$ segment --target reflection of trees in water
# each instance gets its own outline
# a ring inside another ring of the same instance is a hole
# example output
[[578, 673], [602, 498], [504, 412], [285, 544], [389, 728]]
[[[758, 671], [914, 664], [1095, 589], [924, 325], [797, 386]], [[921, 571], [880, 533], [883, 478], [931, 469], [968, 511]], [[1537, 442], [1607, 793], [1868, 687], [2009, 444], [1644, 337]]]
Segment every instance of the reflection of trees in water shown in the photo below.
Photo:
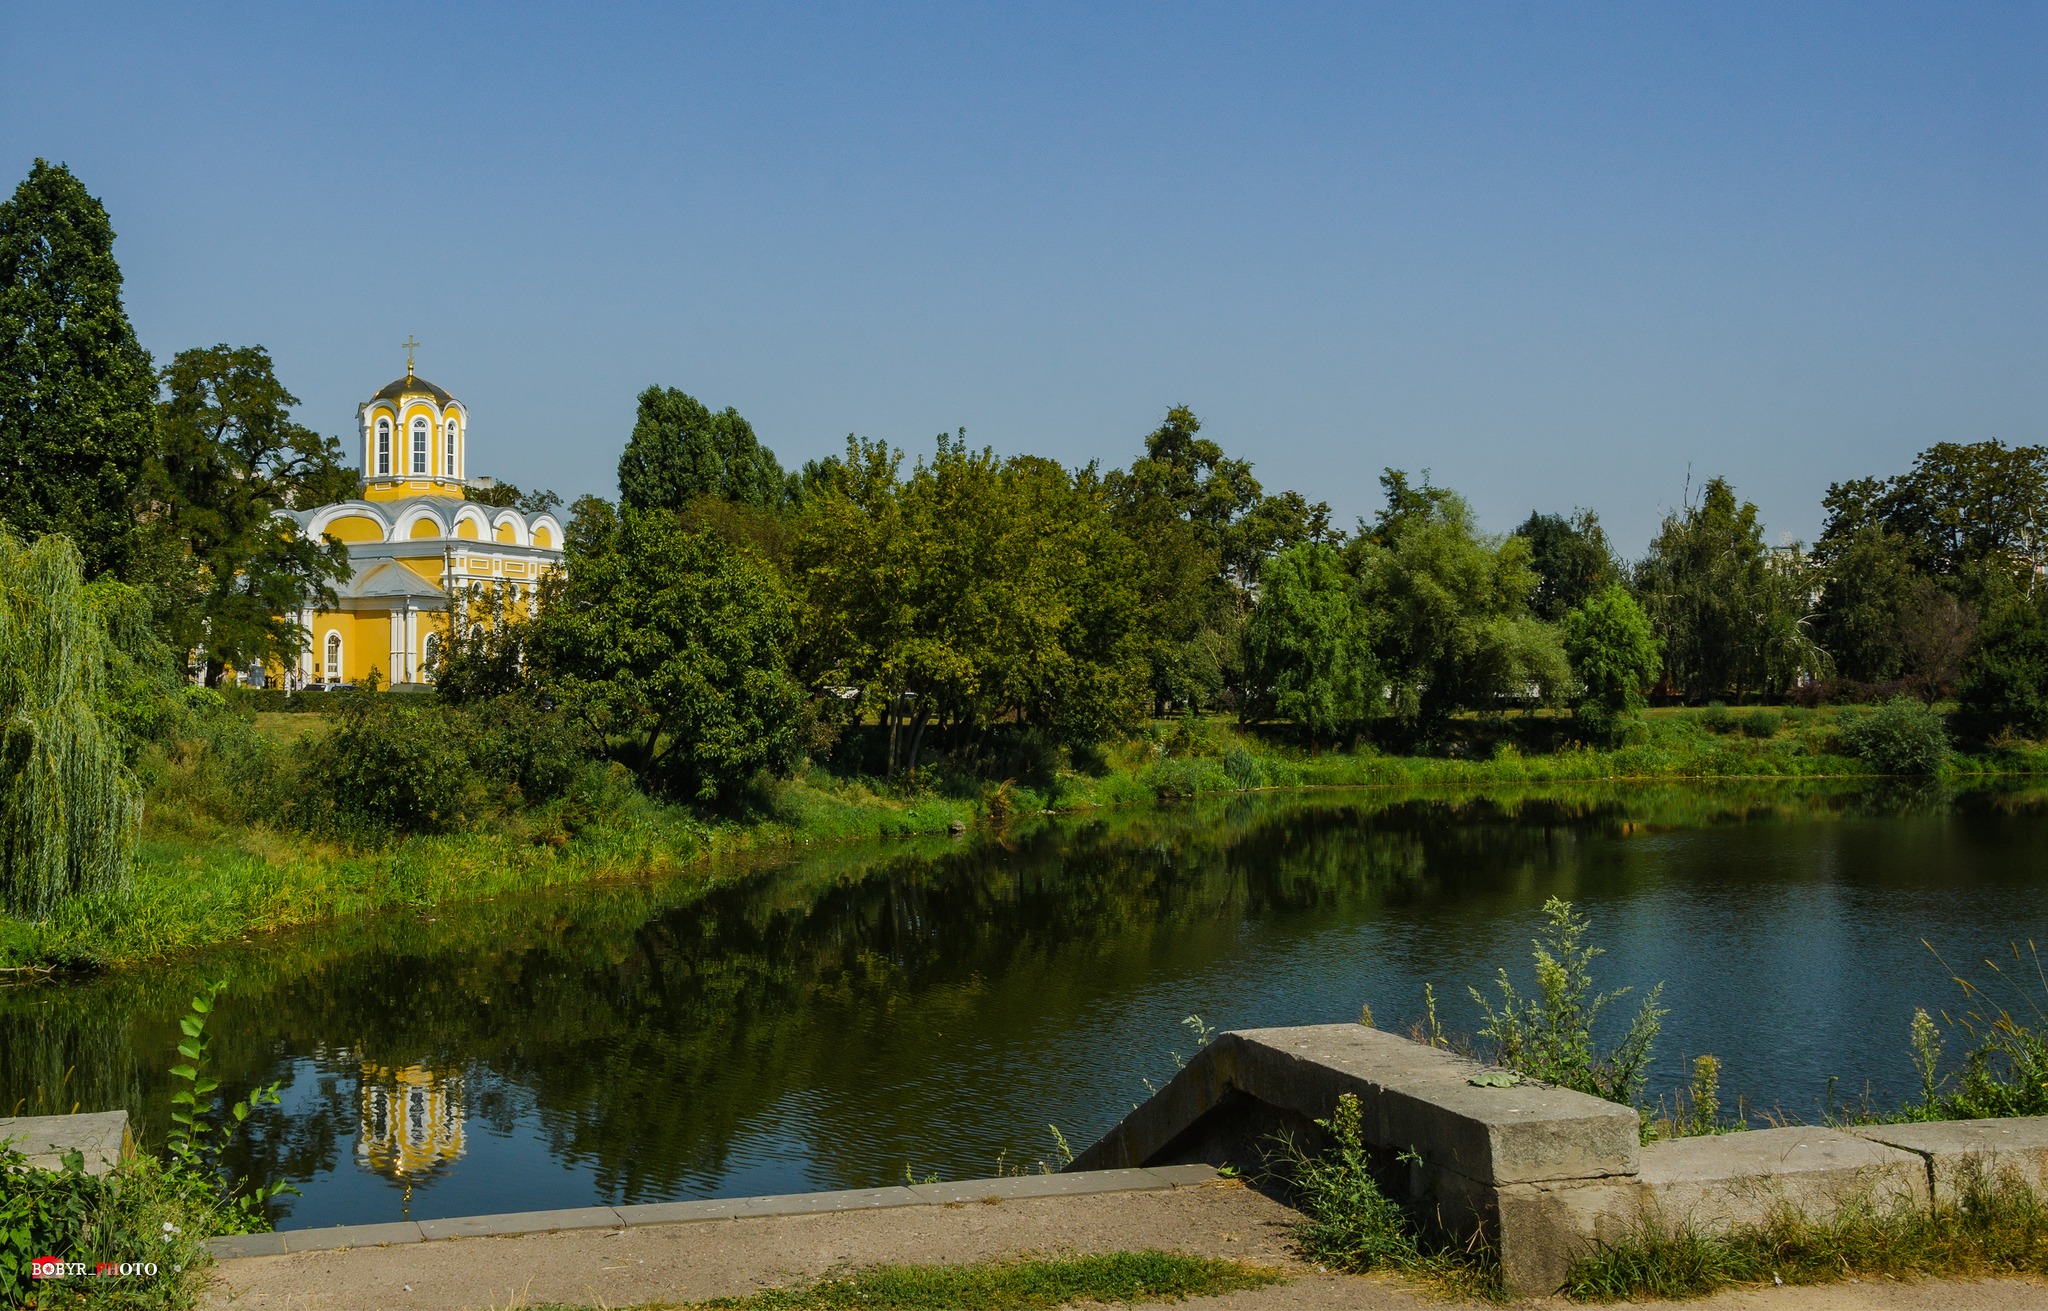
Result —
[[[1191, 977], [1242, 950], [1247, 926], [1285, 920], [1341, 925], [1407, 903], [1521, 903], [1621, 874], [1618, 857], [1587, 858], [1587, 839], [1655, 829], [1836, 814], [1852, 806], [1850, 790], [1577, 789], [1477, 795], [1449, 791], [1248, 798], [1020, 828], [1002, 840], [842, 850], [728, 886], [623, 886], [484, 903], [303, 933], [170, 968], [0, 995], [0, 1087], [10, 1104], [75, 1067], [71, 1095], [88, 1109], [125, 1104], [159, 1142], [176, 1016], [201, 980], [226, 973], [233, 981], [213, 1028], [225, 1094], [277, 1076], [294, 1078], [290, 1117], [268, 1112], [238, 1165], [302, 1180], [339, 1165], [361, 1114], [361, 1065], [461, 1070], [468, 1120], [505, 1134], [531, 1113], [560, 1157], [591, 1164], [607, 1197], [630, 1201], [716, 1187], [741, 1139], [777, 1102], [828, 1089], [772, 1129], [800, 1137], [820, 1179], [872, 1177], [878, 1158], [968, 1120], [1028, 1142], [1039, 1091], [1000, 1074], [1009, 1062], [1056, 1069], [1068, 1024], [1102, 1002]], [[972, 1057], [985, 1072], [970, 1087], [910, 1089], [910, 1073]]]

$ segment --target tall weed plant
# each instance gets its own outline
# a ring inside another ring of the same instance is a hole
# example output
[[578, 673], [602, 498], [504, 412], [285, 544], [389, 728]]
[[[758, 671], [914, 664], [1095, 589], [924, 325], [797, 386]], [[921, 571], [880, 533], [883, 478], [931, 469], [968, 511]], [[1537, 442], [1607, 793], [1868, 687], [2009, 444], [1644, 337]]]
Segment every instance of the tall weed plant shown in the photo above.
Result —
[[1544, 906], [1546, 932], [1533, 943], [1534, 991], [1525, 995], [1502, 968], [1496, 982], [1498, 1002], [1475, 988], [1469, 990], [1486, 1017], [1478, 1035], [1493, 1042], [1498, 1063], [1531, 1078], [1633, 1107], [1640, 1096], [1665, 1009], [1658, 1006], [1663, 984], [1652, 987], [1618, 1041], [1605, 1051], [1599, 1049], [1594, 1030], [1604, 1010], [1631, 989], [1595, 994], [1590, 964], [1603, 950], [1584, 941], [1590, 925], [1567, 901], [1551, 897]]

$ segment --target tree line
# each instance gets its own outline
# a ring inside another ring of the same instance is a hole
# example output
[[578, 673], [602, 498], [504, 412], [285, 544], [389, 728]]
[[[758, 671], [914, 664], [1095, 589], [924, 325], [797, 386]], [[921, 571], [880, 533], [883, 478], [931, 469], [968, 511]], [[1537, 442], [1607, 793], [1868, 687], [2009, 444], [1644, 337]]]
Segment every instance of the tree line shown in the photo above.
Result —
[[[1769, 546], [1756, 509], [1719, 477], [1684, 497], [1637, 560], [1623, 559], [1591, 510], [1534, 514], [1504, 536], [1486, 532], [1458, 493], [1393, 468], [1381, 474], [1382, 509], [1344, 531], [1325, 503], [1263, 488], [1250, 462], [1210, 439], [1189, 407], [1170, 407], [1126, 468], [999, 454], [949, 433], [920, 455], [851, 435], [839, 454], [786, 471], [741, 414], [659, 385], [642, 392], [612, 498], [585, 497], [569, 507], [564, 567], [547, 581], [535, 615], [460, 616], [435, 676], [451, 705], [518, 697], [575, 726], [592, 752], [623, 762], [651, 788], [683, 799], [725, 803], [757, 778], [836, 751], [857, 768], [891, 776], [942, 752], [969, 767], [1022, 740], [1079, 755], [1163, 712], [1226, 711], [1325, 747], [1366, 739], [1401, 749], [1431, 749], [1461, 712], [1571, 706], [1586, 741], [1610, 741], [1651, 697], [1685, 701], [1959, 694], [1974, 732], [2048, 733], [2040, 528], [2048, 495], [2048, 450], [1990, 442], [1934, 444], [1901, 473], [1834, 484], [1814, 549]], [[0, 212], [0, 515], [19, 546], [61, 536], [75, 547], [82, 581], [130, 588], [160, 649], [185, 677], [216, 683], [231, 670], [295, 660], [302, 637], [291, 612], [328, 601], [349, 567], [340, 543], [307, 541], [284, 512], [353, 497], [359, 484], [336, 442], [293, 421], [293, 398], [261, 346], [198, 346], [156, 368], [128, 324], [107, 213], [67, 169], [39, 161]], [[554, 507], [555, 496], [502, 484], [469, 493], [496, 504]]]

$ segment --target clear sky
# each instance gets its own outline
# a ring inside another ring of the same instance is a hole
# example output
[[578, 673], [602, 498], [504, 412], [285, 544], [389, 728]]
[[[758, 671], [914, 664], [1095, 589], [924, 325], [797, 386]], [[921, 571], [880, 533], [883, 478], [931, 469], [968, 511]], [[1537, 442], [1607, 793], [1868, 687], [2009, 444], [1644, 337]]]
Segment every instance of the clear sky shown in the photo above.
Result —
[[740, 410], [789, 467], [864, 433], [919, 451], [956, 426], [1000, 450], [1124, 464], [1169, 404], [1184, 402], [1267, 482], [1331, 501], [1342, 523], [1377, 508], [1380, 468], [1430, 469], [1503, 531], [1534, 509], [1596, 508], [1632, 556], [1692, 479], [1725, 473], [1780, 532], [1812, 537], [1829, 480], [1895, 470], [1936, 439], [2048, 441], [2048, 5], [2025, 4], [999, 5], [112, 5], [18, 1], [0, 8], [0, 179], [10, 188], [38, 155], [67, 162], [112, 211], [135, 325], [154, 354], [218, 342], [269, 346], [306, 422], [354, 445], [354, 406], [403, 369], [402, 338], [420, 338], [419, 370], [471, 407], [473, 473], [608, 495], [639, 389], [655, 381]]

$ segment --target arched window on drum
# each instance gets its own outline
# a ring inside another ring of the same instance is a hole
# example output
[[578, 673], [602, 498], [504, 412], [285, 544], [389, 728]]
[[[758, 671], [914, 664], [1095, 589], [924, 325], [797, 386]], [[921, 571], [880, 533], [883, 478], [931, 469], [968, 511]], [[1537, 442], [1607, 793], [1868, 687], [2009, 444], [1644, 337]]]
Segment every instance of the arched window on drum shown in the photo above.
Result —
[[415, 419], [412, 428], [412, 473], [416, 475], [426, 475], [428, 470], [429, 426], [427, 421], [424, 417]]
[[377, 423], [376, 437], [375, 472], [377, 476], [389, 476], [391, 471], [391, 424], [388, 419], [380, 418]]

